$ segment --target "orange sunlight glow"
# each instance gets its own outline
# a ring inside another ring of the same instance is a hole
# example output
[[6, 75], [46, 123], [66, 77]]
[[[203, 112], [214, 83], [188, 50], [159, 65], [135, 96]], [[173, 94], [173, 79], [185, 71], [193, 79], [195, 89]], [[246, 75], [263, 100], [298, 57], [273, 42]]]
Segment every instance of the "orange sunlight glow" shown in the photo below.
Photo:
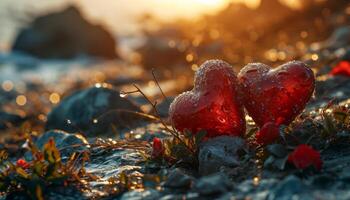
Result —
[[[195, 19], [204, 14], [212, 14], [222, 9], [223, 9], [231, 3], [244, 3], [248, 6], [253, 8], [258, 6], [261, 0], [132, 0], [132, 4], [129, 0], [105, 0], [104, 3], [94, 0], [72, 0], [82, 8], [90, 19], [94, 21], [94, 20], [106, 22], [112, 29], [118, 32], [128, 32], [134, 30], [137, 26], [135, 20], [139, 16], [146, 13], [154, 15], [157, 18], [164, 20], [171, 20], [175, 18]], [[283, 2], [293, 7], [295, 7], [301, 0], [280, 0]]]

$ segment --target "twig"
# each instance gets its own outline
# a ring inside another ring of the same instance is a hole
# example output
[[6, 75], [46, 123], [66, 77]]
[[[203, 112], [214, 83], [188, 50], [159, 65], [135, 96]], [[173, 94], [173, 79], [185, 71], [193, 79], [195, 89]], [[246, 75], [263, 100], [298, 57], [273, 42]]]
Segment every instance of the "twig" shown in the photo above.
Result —
[[135, 111], [132, 111], [124, 109], [112, 109], [114, 110], [110, 110], [102, 114], [95, 119], [100, 119], [106, 116], [107, 115], [117, 112], [124, 113], [122, 112], [126, 113], [129, 113], [137, 115], [153, 120], [160, 120], [160, 118], [155, 117], [155, 116], [139, 112]]
[[168, 99], [164, 93], [161, 87], [160, 86], [160, 85], [155, 75], [155, 70], [156, 69], [152, 68], [152, 74], [153, 78], [156, 83], [156, 84], [160, 91], [163, 97], [167, 102], [167, 103], [171, 104], [170, 103]]
[[184, 144], [184, 145], [191, 153], [195, 154], [195, 153], [191, 148], [187, 146], [185, 142], [180, 138], [177, 132], [168, 128], [168, 127], [162, 119], [161, 121], [160, 115], [157, 108], [156, 109], [156, 105], [146, 96], [136, 84], [133, 84], [133, 85], [147, 101], [150, 103], [154, 110], [156, 115], [159, 117], [161, 123], [168, 132], [177, 139]]

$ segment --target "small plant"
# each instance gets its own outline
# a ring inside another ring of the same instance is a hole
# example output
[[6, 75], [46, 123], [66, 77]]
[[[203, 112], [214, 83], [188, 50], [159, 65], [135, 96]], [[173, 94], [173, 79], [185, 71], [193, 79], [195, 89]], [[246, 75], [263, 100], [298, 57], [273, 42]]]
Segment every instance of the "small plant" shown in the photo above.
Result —
[[[198, 160], [197, 160], [199, 145], [204, 139], [206, 135], [206, 131], [203, 130], [193, 135], [190, 131], [186, 130], [182, 133], [180, 133], [172, 126], [167, 125], [161, 118], [157, 108], [157, 102], [152, 102], [147, 96], [140, 88], [140, 87], [134, 84], [136, 90], [128, 92], [120, 92], [124, 95], [135, 93], [140, 93], [148, 102], [152, 107], [156, 115], [151, 118], [155, 119], [161, 123], [166, 131], [173, 137], [169, 138], [161, 139], [155, 137], [152, 144], [152, 151], [150, 159], [153, 161], [170, 164], [170, 165], [182, 163], [182, 164], [186, 163], [192, 166], [198, 166]], [[167, 98], [162, 90], [153, 70], [152, 71], [152, 75], [154, 80], [165, 100], [167, 100]]]
[[19, 158], [15, 164], [8, 160], [6, 152], [2, 151], [0, 154], [0, 191], [5, 192], [9, 194], [15, 192], [25, 192], [31, 199], [44, 199], [44, 194], [47, 188], [51, 186], [65, 186], [69, 184], [77, 184], [81, 183], [82, 177], [86, 176], [84, 165], [89, 158], [87, 152], [79, 153], [73, 153], [69, 159], [64, 163], [62, 162], [59, 150], [56, 147], [54, 140], [51, 138], [45, 146], [42, 152], [29, 139], [29, 148], [32, 154], [33, 160], [29, 162]]
[[279, 137], [271, 144], [266, 146], [263, 150], [263, 155], [261, 159], [265, 160], [264, 165], [267, 167], [271, 167], [284, 170], [287, 163], [293, 164], [298, 169], [305, 169], [312, 166], [314, 169], [321, 170], [322, 166], [322, 161], [320, 155], [320, 151], [326, 150], [329, 146], [340, 143], [345, 141], [349, 141], [350, 137], [344, 130], [348, 130], [350, 126], [350, 111], [348, 107], [336, 105], [332, 102], [331, 102], [323, 108], [313, 114], [308, 113], [308, 117], [301, 119], [302, 118], [297, 119], [294, 123], [287, 127], [282, 125], [279, 132]]
[[187, 130], [183, 135], [179, 136], [180, 140], [176, 137], [168, 138], [161, 140], [158, 138], [153, 139], [152, 154], [151, 160], [152, 159], [159, 162], [166, 162], [171, 165], [175, 164], [179, 164], [191, 166], [196, 168], [198, 164], [198, 160], [197, 160], [199, 148], [200, 145], [203, 141], [205, 137], [206, 133], [205, 131], [201, 131], [194, 135]]

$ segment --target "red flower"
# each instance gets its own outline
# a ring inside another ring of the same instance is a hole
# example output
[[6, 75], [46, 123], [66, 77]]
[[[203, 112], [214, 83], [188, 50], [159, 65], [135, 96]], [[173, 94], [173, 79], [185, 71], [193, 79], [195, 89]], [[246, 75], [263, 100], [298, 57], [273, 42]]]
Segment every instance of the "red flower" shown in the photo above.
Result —
[[330, 74], [333, 75], [339, 75], [348, 76], [349, 78], [350, 74], [350, 62], [346, 61], [342, 61], [340, 62], [331, 70]]
[[296, 168], [300, 169], [304, 169], [310, 166], [314, 166], [317, 170], [321, 170], [322, 166], [323, 163], [321, 159], [320, 154], [317, 150], [315, 150], [311, 147], [307, 145], [303, 144], [301, 145], [300, 145], [290, 154], [288, 158], [288, 162], [293, 163]]
[[256, 133], [256, 142], [261, 145], [267, 145], [272, 143], [276, 141], [279, 137], [279, 125], [278, 125], [273, 122], [269, 122], [265, 124], [264, 124], [262, 128]]
[[18, 159], [16, 163], [16, 166], [20, 167], [24, 169], [25, 169], [29, 168], [30, 164], [28, 163], [23, 159]]
[[152, 152], [152, 156], [153, 158], [157, 158], [161, 157], [164, 153], [164, 149], [162, 141], [158, 138], [156, 136], [153, 140]]

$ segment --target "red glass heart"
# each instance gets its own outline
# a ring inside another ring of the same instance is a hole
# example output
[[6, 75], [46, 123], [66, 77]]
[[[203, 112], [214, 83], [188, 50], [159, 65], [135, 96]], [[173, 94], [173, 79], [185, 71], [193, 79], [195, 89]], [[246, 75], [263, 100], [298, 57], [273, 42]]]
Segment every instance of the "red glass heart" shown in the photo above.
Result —
[[222, 135], [241, 136], [245, 131], [245, 121], [243, 109], [243, 105], [238, 98], [238, 90], [239, 88], [237, 79], [231, 66], [226, 62], [219, 60], [209, 60], [202, 64], [199, 70], [196, 72], [194, 82], [194, 88], [190, 91], [185, 92], [179, 95], [172, 103], [170, 107], [169, 114], [170, 119], [174, 127], [178, 130], [182, 132], [186, 129], [190, 131], [194, 134], [201, 130], [206, 130], [207, 134], [206, 137], [214, 137]]
[[266, 123], [270, 122], [274, 122], [279, 125], [283, 124], [288, 125], [304, 109], [306, 104], [309, 100], [314, 90], [315, 82], [313, 71], [303, 63], [298, 61], [292, 61], [273, 69], [264, 64], [258, 63], [249, 64], [242, 69], [238, 75], [238, 79], [241, 86], [242, 96], [244, 100], [244, 104], [249, 114], [257, 124], [261, 127]]

